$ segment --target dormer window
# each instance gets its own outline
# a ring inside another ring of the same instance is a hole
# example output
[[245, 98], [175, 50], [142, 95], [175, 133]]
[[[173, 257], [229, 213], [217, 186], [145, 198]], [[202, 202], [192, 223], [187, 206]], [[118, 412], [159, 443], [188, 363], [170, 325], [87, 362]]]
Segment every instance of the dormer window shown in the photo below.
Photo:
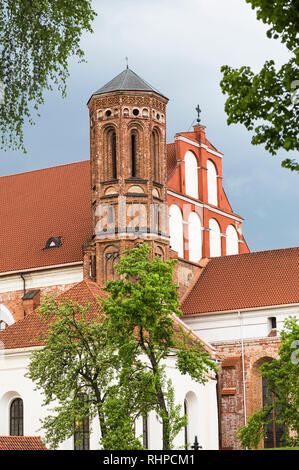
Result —
[[44, 249], [57, 248], [62, 246], [61, 237], [52, 237], [48, 239], [44, 248]]

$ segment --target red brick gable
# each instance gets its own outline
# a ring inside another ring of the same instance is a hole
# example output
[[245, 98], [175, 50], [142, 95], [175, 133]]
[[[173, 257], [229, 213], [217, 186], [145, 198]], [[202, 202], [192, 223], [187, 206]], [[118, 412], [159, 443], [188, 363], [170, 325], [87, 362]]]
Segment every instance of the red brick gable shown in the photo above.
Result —
[[48, 450], [42, 442], [40, 436], [0, 436], [0, 451], [7, 450]]
[[184, 315], [192, 315], [210, 312], [238, 310], [238, 309], [293, 304], [299, 303], [299, 247], [248, 253], [236, 255], [212, 258], [196, 281], [184, 296], [181, 307]]

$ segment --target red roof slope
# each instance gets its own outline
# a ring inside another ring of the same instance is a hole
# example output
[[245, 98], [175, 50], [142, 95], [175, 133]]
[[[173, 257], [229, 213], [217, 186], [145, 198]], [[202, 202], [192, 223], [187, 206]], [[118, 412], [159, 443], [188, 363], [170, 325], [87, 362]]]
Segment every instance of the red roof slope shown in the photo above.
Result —
[[227, 311], [250, 308], [299, 303], [299, 247], [285, 249], [246, 253], [244, 254], [212, 258], [196, 281], [184, 297], [181, 306], [184, 315], [191, 315], [210, 312]]
[[[10, 349], [43, 346], [43, 342], [41, 335], [47, 331], [52, 319], [46, 320], [41, 318], [37, 309], [23, 319], [13, 324], [0, 332], [0, 340], [3, 344], [3, 349], [7, 350]], [[104, 297], [108, 294], [100, 288], [99, 285], [91, 281], [84, 280], [59, 295], [57, 299], [62, 298], [69, 299], [82, 305], [89, 303], [91, 304], [90, 312], [91, 318], [99, 313], [99, 297]], [[195, 341], [200, 341], [204, 349], [213, 355], [214, 351], [213, 347], [199, 338], [197, 334], [190, 331], [190, 329], [184, 322], [174, 315], [174, 330], [177, 335], [180, 335], [180, 328], [190, 333]]]
[[[48, 322], [41, 318], [37, 309], [23, 319], [13, 324], [0, 332], [0, 340], [3, 344], [5, 349], [23, 348], [39, 346], [43, 344], [43, 342], [40, 338], [41, 334], [48, 330], [47, 329], [50, 321]], [[84, 280], [62, 293], [59, 297], [72, 300], [81, 304], [91, 303], [91, 308], [90, 312], [93, 314], [98, 313], [97, 303], [98, 301], [98, 296], [102, 296], [106, 294], [104, 292], [95, 282]]]
[[[0, 273], [50, 266], [82, 261], [82, 247], [92, 236], [91, 216], [90, 163], [90, 160], [8, 176], [0, 177], [0, 219], [1, 223], [0, 238]], [[176, 164], [174, 144], [170, 144], [167, 148], [168, 172], [172, 171]], [[43, 249], [50, 237], [61, 237], [62, 246], [58, 248]]]
[[[31, 268], [68, 263], [82, 260], [82, 246], [91, 236], [90, 164], [88, 160], [77, 163], [69, 164], [0, 178], [0, 218], [1, 222], [0, 239], [0, 272], [18, 271]], [[47, 241], [51, 237], [61, 237], [62, 247], [43, 250]]]
[[45, 446], [42, 442], [40, 436], [0, 436], [0, 451], [5, 450], [47, 450]]

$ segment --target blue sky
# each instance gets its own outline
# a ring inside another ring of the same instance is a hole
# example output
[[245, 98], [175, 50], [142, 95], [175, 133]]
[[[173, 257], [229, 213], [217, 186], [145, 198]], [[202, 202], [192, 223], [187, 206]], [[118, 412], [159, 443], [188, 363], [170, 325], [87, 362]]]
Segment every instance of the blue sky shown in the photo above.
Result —
[[[67, 99], [62, 99], [58, 92], [45, 93], [45, 105], [40, 109], [41, 117], [36, 119], [36, 125], [25, 127], [25, 142], [28, 152], [25, 156], [21, 152], [0, 151], [0, 175], [7, 175], [89, 159], [89, 128], [87, 102], [91, 94], [123, 70], [126, 66], [125, 57], [129, 57], [130, 68], [169, 98], [167, 117], [167, 141], [171, 142], [175, 133], [189, 131], [196, 116], [195, 107], [199, 103], [202, 110], [202, 122], [205, 126], [208, 139], [224, 154], [223, 165], [224, 187], [234, 211], [244, 217], [243, 231], [250, 249], [255, 251], [298, 246], [299, 223], [298, 218], [299, 186], [299, 176], [281, 167], [279, 162], [287, 155], [284, 151], [273, 157], [260, 146], [252, 146], [250, 134], [241, 125], [227, 126], [224, 108], [225, 98], [222, 94], [219, 83], [221, 79], [220, 66], [226, 64], [233, 66], [250, 65], [257, 72], [266, 60], [273, 58], [279, 66], [290, 58], [284, 47], [277, 41], [268, 39], [265, 34], [266, 26], [256, 20], [255, 13], [243, 0], [104, 0], [96, 0], [92, 3], [98, 14], [93, 25], [95, 33], [86, 35], [82, 39], [82, 47], [85, 51], [87, 63], [78, 64], [75, 60], [70, 60], [70, 74]], [[298, 155], [288, 155], [294, 157], [298, 159]]]

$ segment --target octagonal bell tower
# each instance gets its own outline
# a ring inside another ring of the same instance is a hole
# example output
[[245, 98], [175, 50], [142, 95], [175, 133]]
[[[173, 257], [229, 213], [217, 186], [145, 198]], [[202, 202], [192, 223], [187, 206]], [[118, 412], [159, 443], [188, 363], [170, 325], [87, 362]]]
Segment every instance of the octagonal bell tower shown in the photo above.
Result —
[[125, 70], [93, 94], [88, 103], [90, 118], [91, 199], [93, 236], [88, 246], [84, 247], [84, 276], [104, 285], [107, 280], [115, 278], [114, 264], [118, 262], [123, 251], [144, 240], [152, 246], [152, 254], [166, 259], [169, 255], [169, 240], [167, 232], [166, 167], [166, 107], [168, 99], [143, 80], [128, 67]]

